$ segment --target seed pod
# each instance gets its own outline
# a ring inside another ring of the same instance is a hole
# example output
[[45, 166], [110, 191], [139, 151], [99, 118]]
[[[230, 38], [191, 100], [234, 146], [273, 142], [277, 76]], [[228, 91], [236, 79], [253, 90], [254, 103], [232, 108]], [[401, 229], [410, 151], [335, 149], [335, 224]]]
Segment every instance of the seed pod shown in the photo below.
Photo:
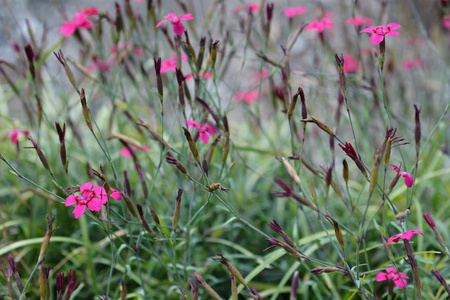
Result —
[[151, 229], [149, 225], [146, 221], [143, 214], [142, 206], [140, 204], [136, 204], [137, 210], [138, 208], [139, 217], [143, 226], [146, 230], [149, 233], [156, 236], [155, 232]]
[[347, 185], [348, 183], [349, 177], [349, 173], [348, 164], [346, 160], [344, 158], [343, 163], [343, 175], [344, 181], [345, 181]]
[[92, 132], [93, 130], [93, 129], [91, 121], [90, 112], [86, 101], [85, 92], [83, 88], [81, 90], [80, 97], [83, 113], [84, 118], [87, 125]]
[[197, 162], [199, 164], [201, 164], [200, 157], [195, 142], [194, 142], [190, 133], [189, 130], [184, 127], [182, 127], [185, 136], [188, 142], [189, 147], [194, 158]]
[[219, 253], [220, 254], [216, 254], [220, 257], [218, 258], [213, 258], [213, 260], [218, 260], [227, 267], [227, 268], [233, 275], [236, 279], [238, 281], [246, 287], [247, 287], [247, 285], [243, 277], [234, 265], [229, 262], [223, 255]]
[[416, 156], [418, 159], [420, 150], [421, 130], [421, 126], [420, 117], [421, 108], [419, 108], [415, 105], [414, 104], [415, 112], [415, 140]]
[[374, 164], [372, 168], [370, 178], [369, 193], [369, 197], [371, 197], [376, 186], [378, 181], [379, 166], [381, 162], [381, 153], [380, 149], [377, 149], [374, 160]]
[[60, 63], [61, 63], [64, 68], [66, 75], [74, 88], [77, 92], [78, 93], [80, 93], [78, 87], [75, 77], [73, 73], [68, 65], [63, 53], [60, 49], [58, 53], [53, 52], [56, 57]]
[[199, 52], [197, 58], [196, 67], [197, 65], [197, 70], [201, 70], [202, 65], [204, 56], [205, 45], [206, 41], [206, 37], [202, 37], [200, 40], [200, 47]]
[[44, 153], [40, 147], [36, 142], [35, 140], [30, 137], [28, 139], [32, 142], [33, 146], [34, 147], [26, 147], [29, 148], [34, 148], [36, 151], [40, 160], [43, 165], [50, 173], [53, 177], [53, 173], [48, 161]]
[[178, 220], [179, 220], [180, 212], [181, 196], [183, 192], [183, 189], [178, 189], [178, 194], [176, 199], [176, 203], [174, 211], [173, 219], [172, 223], [173, 227], [173, 230], [176, 231]]
[[210, 296], [215, 300], [221, 300], [222, 298], [211, 288], [199, 274], [195, 271], [195, 277], [198, 281], [203, 287]]
[[166, 158], [166, 162], [170, 164], [176, 165], [176, 166], [183, 174], [188, 175], [188, 172], [184, 165], [183, 165], [176, 159], [172, 157], [167, 156]]

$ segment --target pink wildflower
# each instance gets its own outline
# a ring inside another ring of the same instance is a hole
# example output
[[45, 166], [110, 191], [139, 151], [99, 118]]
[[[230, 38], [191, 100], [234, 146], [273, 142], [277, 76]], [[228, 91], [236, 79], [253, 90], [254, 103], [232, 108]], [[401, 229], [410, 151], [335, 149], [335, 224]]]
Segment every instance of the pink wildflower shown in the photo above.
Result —
[[209, 139], [210, 138], [208, 134], [213, 135], [215, 134], [215, 131], [213, 127], [209, 125], [205, 125], [201, 123], [197, 123], [192, 120], [188, 120], [187, 125], [191, 127], [197, 128], [199, 131], [200, 138], [204, 143], [208, 143]]
[[441, 20], [442, 25], [443, 25], [445, 28], [450, 29], [450, 15], [446, 15], [448, 16], [443, 16]]
[[[203, 73], [199, 73], [198, 76], [201, 78], [210, 78], [212, 75], [212, 73], [208, 72], [204, 73], [203, 75]], [[185, 79], [186, 80], [192, 79], [192, 78], [196, 77], [196, 74], [188, 74]]]
[[[177, 58], [175, 54], [171, 59], [168, 59], [161, 62], [161, 74], [171, 70], [174, 72], [176, 71], [176, 62]], [[181, 61], [185, 61], [187, 60], [187, 56], [186, 55], [182, 55], [181, 57]]]
[[353, 25], [358, 27], [364, 24], [367, 25], [371, 25], [372, 21], [370, 18], [365, 17], [355, 16], [356, 17], [347, 19], [345, 23], [348, 25]]
[[292, 18], [296, 15], [302, 14], [306, 12], [306, 8], [301, 6], [297, 7], [293, 7], [284, 9], [283, 12], [288, 18]]
[[248, 10], [246, 11], [251, 10], [253, 12], [257, 12], [259, 9], [259, 3], [250, 3], [252, 4], [247, 4], [235, 7], [233, 11], [235, 12], [233, 13], [237, 13], [239, 12], [243, 9]]
[[405, 278], [407, 279], [409, 278], [406, 274], [399, 272], [399, 274], [395, 268], [388, 268], [386, 269], [387, 273], [381, 272], [376, 275], [376, 281], [378, 282], [386, 280], [391, 280], [401, 289], [405, 289], [407, 285], [407, 281], [403, 279]]
[[[119, 152], [119, 155], [123, 155], [124, 157], [129, 158], [131, 157], [131, 154], [129, 150], [125, 147], [123, 148], [121, 148]], [[130, 147], [133, 151], [144, 150], [148, 150], [151, 148], [148, 146], [143, 146], [142, 148], [134, 146], [135, 145], [130, 145]]]
[[94, 62], [93, 64], [89, 65], [87, 69], [90, 71], [95, 70], [93, 69], [99, 68], [103, 72], [109, 72], [111, 68], [110, 65], [114, 64], [113, 63], [112, 61], [107, 59], [107, 60], [104, 61], [99, 59], [94, 55], [93, 54], [92, 58]]
[[21, 134], [25, 136], [26, 139], [29, 135], [29, 131], [28, 130], [18, 129], [13, 129], [6, 132], [3, 138], [3, 140], [7, 138], [6, 137], [10, 136], [11, 141], [16, 144], [18, 143], [18, 135]]
[[[408, 187], [412, 187], [412, 186], [414, 182], [413, 176], [406, 172], [401, 172], [400, 175], [404, 178], [405, 184]], [[390, 167], [398, 173], [400, 172], [400, 169], [396, 166], [394, 165], [390, 165], [392, 166]]]
[[306, 28], [307, 31], [313, 30], [317, 30], [320, 34], [321, 33], [323, 32], [325, 28], [331, 28], [335, 25], [329, 19], [324, 17], [319, 20], [315, 20], [310, 23]]
[[252, 76], [252, 81], [254, 84], [258, 84], [262, 81], [266, 79], [270, 76], [270, 71], [266, 69], [262, 69], [259, 73], [259, 71], [254, 73]]
[[68, 37], [73, 34], [76, 30], [78, 28], [84, 28], [88, 29], [92, 28], [93, 24], [87, 17], [88, 16], [99, 14], [96, 8], [86, 8], [76, 13], [73, 21], [66, 21], [62, 26], [59, 31], [61, 33], [66, 37]]
[[357, 73], [360, 69], [360, 64], [358, 60], [354, 58], [351, 54], [348, 54], [344, 55], [344, 66], [343, 64], [344, 72], [347, 73]]
[[397, 243], [400, 239], [409, 240], [413, 237], [413, 235], [418, 233], [422, 235], [424, 234], [421, 231], [417, 230], [413, 230], [411, 231], [406, 231], [406, 232], [395, 235], [389, 238], [388, 241], [389, 245], [393, 242]]
[[371, 41], [373, 45], [378, 44], [383, 41], [385, 36], [393, 35], [396, 36], [400, 36], [401, 34], [397, 32], [393, 31], [401, 27], [402, 26], [396, 23], [391, 23], [386, 26], [375, 26], [377, 27], [372, 26], [367, 28], [360, 31], [360, 33], [365, 32], [369, 33], [373, 33], [375, 34], [370, 37], [370, 41]]
[[258, 97], [259, 96], [258, 91], [254, 90], [250, 91], [246, 90], [242, 90], [235, 93], [232, 98], [234, 102], [238, 102], [241, 101], [245, 103], [250, 103], [256, 100]]
[[159, 22], [156, 26], [156, 28], [163, 24], [163, 23], [167, 21], [171, 21], [172, 23], [174, 32], [178, 35], [182, 35], [185, 29], [184, 25], [181, 22], [181, 20], [189, 20], [193, 19], [193, 18], [192, 14], [187, 14], [177, 17], [173, 12], [169, 14], [165, 16], [164, 15], [164, 20]]
[[406, 60], [402, 63], [403, 70], [409, 71], [414, 69], [417, 68], [421, 67], [424, 65], [424, 61], [420, 58], [412, 58], [414, 59]]
[[[93, 182], [87, 182], [80, 187], [80, 192], [82, 196], [77, 196], [71, 195], [66, 198], [65, 206], [67, 207], [77, 203], [73, 213], [77, 219], [83, 215], [87, 206], [89, 210], [94, 211], [100, 211], [102, 204], [106, 204], [108, 200], [106, 192], [104, 188], [99, 186], [92, 188]], [[111, 197], [117, 200], [121, 200], [121, 195], [119, 191], [111, 188]]]

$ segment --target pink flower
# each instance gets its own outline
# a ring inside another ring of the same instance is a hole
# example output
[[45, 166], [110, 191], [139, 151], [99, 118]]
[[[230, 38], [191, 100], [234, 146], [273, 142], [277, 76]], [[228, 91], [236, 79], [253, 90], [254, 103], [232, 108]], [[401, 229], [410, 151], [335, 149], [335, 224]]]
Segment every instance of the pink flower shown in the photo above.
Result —
[[[171, 59], [168, 59], [161, 62], [161, 74], [171, 70], [174, 72], [176, 71], [176, 62], [177, 58], [175, 54]], [[181, 57], [181, 61], [185, 61], [187, 60], [187, 56], [186, 55], [182, 55]]]
[[288, 18], [292, 18], [296, 15], [302, 14], [306, 12], [306, 8], [301, 6], [297, 7], [293, 7], [284, 9], [283, 12]]
[[347, 19], [345, 23], [348, 25], [354, 25], [358, 27], [364, 24], [367, 25], [371, 25], [372, 22], [370, 18], [365, 17], [355, 16], [356, 17]]
[[407, 279], [409, 278], [406, 274], [399, 272], [399, 274], [395, 268], [388, 268], [386, 269], [387, 273], [381, 272], [376, 275], [376, 281], [378, 282], [386, 280], [392, 280], [400, 289], [404, 289], [407, 285], [407, 281], [401, 278], [405, 278]]
[[[412, 187], [412, 186], [414, 182], [413, 176], [406, 172], [401, 172], [400, 175], [404, 178], [405, 184], [408, 187]], [[400, 169], [396, 166], [394, 165], [390, 165], [392, 166], [390, 167], [398, 173], [400, 172]]]
[[419, 67], [422, 67], [424, 64], [423, 60], [420, 58], [413, 58], [415, 59], [405, 60], [402, 64], [403, 70], [409, 71]]
[[[106, 204], [108, 200], [106, 192], [104, 188], [99, 186], [92, 188], [93, 182], [87, 182], [80, 187], [81, 196], [77, 196], [71, 195], [66, 198], [65, 206], [67, 207], [76, 204], [76, 206], [73, 213], [77, 219], [83, 215], [87, 206], [89, 210], [94, 211], [100, 211], [102, 204]], [[121, 195], [119, 191], [111, 188], [111, 197], [117, 200], [121, 200]]]
[[239, 12], [243, 9], [248, 10], [246, 11], [251, 10], [253, 12], [257, 12], [259, 9], [259, 3], [250, 3], [252, 4], [247, 4], [235, 7], [233, 11], [235, 12], [233, 13], [237, 13]]
[[391, 23], [386, 26], [375, 26], [377, 27], [372, 26], [367, 28], [360, 31], [360, 33], [365, 32], [369, 33], [373, 33], [375, 34], [370, 37], [370, 41], [371, 41], [373, 45], [377, 44], [383, 41], [385, 36], [393, 35], [396, 36], [400, 36], [400, 33], [392, 31], [401, 27], [402, 26], [396, 23]]
[[188, 20], [193, 19], [193, 18], [192, 14], [187, 14], [177, 17], [173, 12], [163, 17], [165, 18], [164, 20], [159, 22], [156, 26], [156, 28], [163, 24], [163, 23], [167, 21], [171, 21], [172, 23], [174, 32], [178, 35], [182, 35], [185, 29], [184, 25], [181, 22], [181, 20]]
[[256, 100], [259, 96], [258, 91], [254, 90], [250, 91], [246, 90], [242, 90], [235, 93], [232, 98], [234, 102], [238, 102], [241, 101], [245, 103], [250, 103]]
[[448, 16], [443, 16], [441, 20], [442, 25], [443, 25], [445, 28], [450, 29], [450, 15], [446, 15]]
[[313, 30], [317, 30], [320, 34], [321, 33], [323, 32], [325, 28], [331, 28], [335, 25], [329, 19], [324, 17], [319, 20], [315, 20], [310, 23], [306, 28], [307, 31]]
[[262, 69], [259, 73], [259, 71], [254, 73], [252, 76], [252, 81], [254, 84], [258, 84], [262, 81], [266, 79], [270, 76], [270, 71], [266, 69]]
[[395, 235], [389, 238], [388, 241], [389, 245], [393, 242], [397, 243], [400, 239], [409, 240], [413, 237], [414, 234], [418, 233], [422, 235], [424, 234], [421, 231], [417, 230], [413, 230], [411, 231], [406, 231], [406, 232]]
[[[201, 79], [202, 77], [205, 78], [210, 78], [212, 75], [212, 73], [208, 72], [204, 73], [205, 74], [201, 73], [198, 74], [198, 75]], [[188, 74], [185, 79], [186, 80], [192, 79], [192, 78], [196, 77], [196, 74]]]
[[197, 128], [199, 131], [200, 138], [204, 143], [208, 143], [209, 139], [210, 138], [208, 134], [213, 135], [215, 134], [215, 131], [213, 127], [209, 125], [205, 125], [201, 123], [197, 123], [192, 120], [188, 120], [187, 124], [191, 127]]
[[61, 33], [66, 37], [70, 36], [71, 35], [75, 32], [77, 28], [84, 28], [88, 29], [92, 28], [93, 24], [92, 21], [88, 20], [87, 17], [88, 16], [99, 14], [96, 8], [90, 7], [92, 8], [86, 8], [76, 13], [73, 21], [66, 21], [62, 26], [59, 31]]
[[[119, 155], [123, 155], [124, 157], [129, 158], [131, 157], [131, 154], [129, 150], [125, 147], [123, 148], [121, 148], [119, 152]], [[133, 145], [130, 145], [130, 147], [133, 151], [144, 150], [148, 150], [151, 148], [148, 146], [144, 146], [141, 148], [137, 147]]]
[[113, 63], [112, 61], [107, 59], [107, 60], [104, 61], [99, 59], [94, 55], [93, 54], [92, 58], [94, 62], [93, 64], [89, 65], [87, 69], [90, 71], [95, 70], [93, 69], [99, 68], [103, 72], [109, 72], [111, 68], [110, 65], [114, 64]]
[[28, 130], [18, 129], [13, 129], [6, 132], [3, 138], [3, 140], [7, 138], [6, 137], [10, 136], [11, 141], [16, 144], [18, 143], [18, 135], [21, 134], [25, 136], [26, 139], [29, 135], [29, 131]]
[[344, 55], [344, 66], [343, 64], [344, 72], [347, 73], [357, 73], [360, 69], [360, 65], [359, 61], [354, 58], [351, 54], [348, 54]]

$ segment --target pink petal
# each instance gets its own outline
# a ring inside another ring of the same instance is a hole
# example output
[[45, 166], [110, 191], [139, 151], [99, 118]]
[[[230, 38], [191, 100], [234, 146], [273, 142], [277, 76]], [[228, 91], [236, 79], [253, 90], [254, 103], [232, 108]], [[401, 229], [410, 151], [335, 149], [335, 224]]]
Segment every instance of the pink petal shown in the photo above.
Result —
[[178, 19], [187, 20], [194, 19], [192, 15], [193, 14], [184, 14], [186, 15], [179, 16]]
[[391, 165], [391, 168], [398, 173], [399, 171], [400, 173], [400, 170], [397, 166], [393, 165]]
[[375, 33], [375, 31], [373, 27], [368, 27], [368, 28], [361, 30], [360, 33], [364, 32], [371, 33]]
[[66, 199], [65, 206], [67, 207], [77, 203], [78, 202], [78, 198], [82, 198], [81, 197], [72, 195], [69, 195]]
[[394, 282], [397, 286], [398, 287], [401, 289], [402, 289], [406, 288], [407, 284], [407, 281], [405, 279], [401, 279], [400, 278], [393, 280]]
[[402, 240], [403, 239], [410, 240], [412, 237], [413, 236], [413, 232], [412, 231], [408, 231], [404, 233], [401, 235]]
[[200, 131], [199, 134], [200, 134], [200, 138], [204, 143], [208, 143], [210, 137], [209, 136], [205, 131]]
[[390, 30], [395, 30], [401, 27], [402, 26], [396, 23], [389, 23], [386, 27]]
[[158, 23], [156, 23], [158, 24], [154, 27], [157, 28], [165, 22], [169, 20], [167, 19], [165, 19], [163, 20]]
[[59, 31], [59, 33], [63, 34], [66, 37], [68, 37], [73, 34], [76, 30], [76, 25], [72, 22], [66, 21], [61, 27]]
[[81, 192], [83, 196], [87, 193], [90, 193], [91, 191], [91, 189], [93, 184], [92, 182], [88, 182], [80, 186], [80, 192]]
[[131, 154], [129, 150], [125, 147], [123, 148], [119, 151], [119, 155], [122, 155], [127, 158], [131, 157]]
[[378, 282], [383, 281], [388, 279], [387, 274], [383, 272], [381, 272], [377, 274], [376, 277], [376, 281]]
[[399, 240], [402, 234], [399, 234], [395, 235], [389, 238], [388, 240], [388, 244], [390, 245], [392, 241], [393, 242], [397, 243]]
[[197, 127], [197, 123], [196, 122], [192, 120], [188, 120], [188, 126], [193, 127]]
[[400, 36], [401, 34], [400, 33], [391, 31], [391, 32], [386, 33], [385, 35], [388, 36]]
[[210, 134], [213, 135], [215, 134], [215, 131], [213, 127], [209, 125], [205, 125], [204, 128], [205, 131]]
[[97, 198], [91, 198], [87, 203], [89, 210], [94, 211], [100, 211], [101, 209], [102, 203], [101, 199]]
[[142, 150], [148, 150], [151, 148], [148, 146], [144, 145], [142, 148]]
[[111, 196], [110, 194], [111, 198], [112, 198], [116, 200], [121, 200], [121, 193], [118, 191], [112, 188], [111, 189]]
[[76, 219], [80, 218], [84, 213], [86, 208], [86, 205], [84, 204], [78, 204], [73, 211], [73, 215], [74, 214]]
[[80, 11], [80, 13], [82, 13], [86, 15], [94, 15], [98, 14], [98, 10], [94, 7], [88, 7], [90, 8], [86, 8]]
[[173, 29], [176, 34], [180, 36], [184, 33], [185, 28], [183, 24], [180, 22], [178, 23], [173, 23]]
[[371, 35], [370, 40], [372, 43], [374, 45], [378, 44], [384, 40], [384, 36], [380, 34], [376, 34], [372, 36]]
[[415, 234], [420, 234], [424, 236], [424, 235], [421, 231], [417, 230], [412, 230], [412, 233]]
[[412, 187], [413, 183], [414, 183], [414, 179], [413, 178], [410, 174], [406, 172], [401, 172], [403, 173], [399, 173], [403, 176], [406, 186], [408, 187]]

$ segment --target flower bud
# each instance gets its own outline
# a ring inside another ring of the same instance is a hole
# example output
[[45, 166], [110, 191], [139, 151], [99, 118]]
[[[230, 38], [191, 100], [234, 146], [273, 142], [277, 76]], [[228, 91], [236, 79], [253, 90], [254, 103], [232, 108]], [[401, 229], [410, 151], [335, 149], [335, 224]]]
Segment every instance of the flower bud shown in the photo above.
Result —
[[188, 142], [189, 147], [192, 154], [194, 158], [197, 162], [199, 164], [201, 164], [200, 159], [200, 158], [195, 142], [194, 142], [190, 133], [185, 127], [182, 127], [185, 136]]
[[77, 92], [78, 93], [80, 93], [78, 87], [75, 77], [72, 71], [68, 65], [63, 53], [60, 49], [58, 53], [53, 52], [56, 57], [60, 63], [61, 63], [64, 68], [66, 75], [72, 85]]
[[90, 112], [86, 101], [85, 92], [83, 88], [81, 90], [80, 97], [83, 113], [84, 118], [87, 125], [92, 132], [93, 130], [93, 129], [91, 121]]
[[178, 194], [176, 200], [172, 224], [173, 226], [173, 230], [176, 231], [177, 226], [180, 214], [180, 210], [181, 198], [183, 191], [183, 189], [178, 189]]
[[166, 161], [167, 163], [175, 165], [179, 170], [181, 172], [186, 175], [188, 175], [188, 172], [185, 166], [181, 164], [178, 160], [172, 157], [167, 156], [166, 159]]
[[195, 277], [198, 281], [203, 287], [210, 296], [215, 300], [221, 300], [222, 298], [210, 287], [200, 275], [196, 272], [195, 273]]
[[142, 207], [140, 204], [136, 204], [141, 222], [141, 223], [146, 230], [146, 231], [152, 235], [156, 235], [154, 231], [150, 228], [149, 224], [145, 220], [143, 212]]
[[34, 148], [36, 151], [40, 160], [43, 165], [50, 173], [53, 177], [53, 173], [50, 166], [48, 161], [44, 153], [40, 147], [36, 142], [35, 140], [30, 137], [28, 139], [32, 142], [33, 146], [28, 148]]

